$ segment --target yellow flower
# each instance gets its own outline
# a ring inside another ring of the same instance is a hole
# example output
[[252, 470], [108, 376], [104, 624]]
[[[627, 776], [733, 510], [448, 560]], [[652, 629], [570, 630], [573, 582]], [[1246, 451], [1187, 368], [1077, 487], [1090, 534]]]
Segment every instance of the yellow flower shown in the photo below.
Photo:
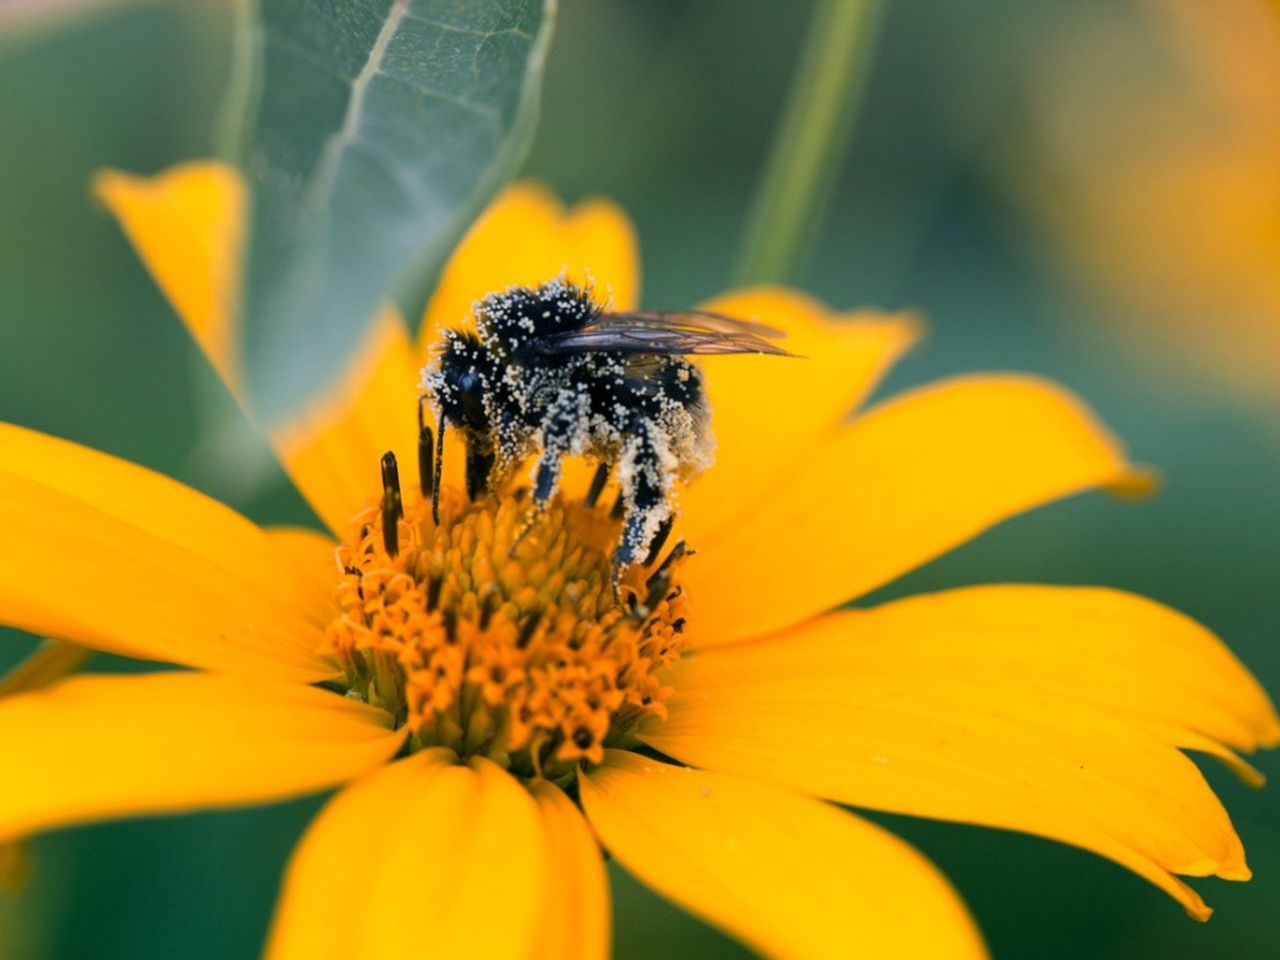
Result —
[[[0, 701], [0, 754], [12, 776], [0, 798], [0, 841], [83, 820], [264, 802], [345, 784], [311, 826], [291, 861], [267, 950], [271, 958], [381, 956], [601, 957], [608, 952], [609, 898], [598, 844], [656, 890], [767, 955], [972, 957], [984, 953], [979, 934], [945, 877], [898, 838], [827, 801], [1034, 833], [1097, 852], [1149, 879], [1203, 920], [1209, 909], [1175, 874], [1247, 879], [1243, 850], [1223, 808], [1183, 749], [1207, 752], [1257, 781], [1238, 753], [1280, 740], [1280, 720], [1255, 680], [1205, 628], [1153, 602], [1112, 590], [1021, 585], [971, 587], [854, 610], [830, 612], [1018, 512], [1090, 488], [1139, 482], [1118, 444], [1077, 400], [1053, 385], [1016, 375], [945, 380], [848, 416], [917, 333], [910, 317], [831, 313], [810, 298], [767, 288], [721, 297], [714, 308], [783, 326], [801, 360], [714, 357], [705, 365], [719, 443], [719, 463], [683, 495], [679, 534], [697, 553], [628, 575], [652, 612], [624, 617], [608, 591], [609, 510], [583, 505], [588, 470], [569, 476], [560, 504], [511, 552], [514, 494], [468, 504], [448, 479], [438, 528], [417, 487], [416, 381], [423, 350], [388, 309], [343, 378], [297, 419], [269, 430], [282, 464], [337, 539], [300, 529], [260, 528], [222, 505], [146, 469], [14, 426], [0, 426], [0, 616], [7, 624], [103, 650], [197, 669], [126, 676], [81, 676]], [[235, 177], [217, 166], [194, 163], [146, 180], [110, 173], [97, 186], [163, 289], [234, 390], [237, 357], [229, 318], [242, 200]], [[566, 210], [538, 187], [515, 186], [492, 207], [457, 250], [427, 314], [423, 338], [465, 317], [474, 298], [501, 286], [587, 272], [624, 307], [639, 295], [635, 243], [626, 217], [603, 201]], [[381, 529], [379, 459], [389, 450], [399, 458], [403, 505], [394, 533]]]

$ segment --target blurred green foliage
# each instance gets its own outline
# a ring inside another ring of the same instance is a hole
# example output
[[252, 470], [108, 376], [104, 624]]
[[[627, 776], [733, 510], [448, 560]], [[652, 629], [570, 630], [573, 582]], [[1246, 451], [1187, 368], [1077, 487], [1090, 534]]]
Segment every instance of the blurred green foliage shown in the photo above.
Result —
[[460, 4], [452, 0], [410, 0], [402, 5], [376, 0], [272, 0], [235, 5], [247, 12], [236, 36], [237, 60], [225, 131], [245, 143], [243, 161], [253, 198], [241, 324], [242, 359], [249, 404], [263, 423], [274, 424], [295, 412], [344, 367], [344, 360], [359, 342], [364, 324], [393, 286], [436, 275], [458, 237], [523, 160], [533, 136], [554, 11], [552, 0], [521, 0], [507, 4]]
[[[1042, 372], [1077, 388], [1168, 482], [1162, 496], [1140, 505], [1087, 496], [1017, 520], [884, 591], [885, 596], [967, 583], [1009, 580], [1106, 584], [1137, 590], [1188, 612], [1216, 629], [1271, 690], [1280, 690], [1276, 532], [1280, 527], [1280, 438], [1274, 410], [1254, 411], [1098, 348], [1080, 329], [1077, 306], [1049, 281], [1027, 236], [987, 182], [980, 157], [993, 139], [1010, 137], [1028, 46], [1047, 11], [1079, 0], [977, 0], [966, 4], [899, 0], [890, 3], [860, 125], [802, 284], [836, 305], [917, 306], [931, 319], [932, 336], [892, 377], [884, 393], [955, 371], [1014, 368]], [[102, 164], [145, 173], [212, 150], [210, 131], [228, 61], [226, 6], [204, 1], [137, 4], [0, 41], [0, 417], [84, 442], [175, 475], [264, 520], [306, 520], [306, 510], [258, 450], [223, 443], [217, 470], [210, 469], [201, 428], [233, 418], [233, 407], [112, 225], [89, 201], [87, 179]], [[527, 170], [572, 198], [598, 192], [618, 198], [637, 220], [643, 245], [648, 305], [690, 305], [722, 288], [738, 244], [755, 180], [802, 35], [806, 5], [730, 0], [649, 2], [564, 0], [548, 74], [543, 119]], [[253, 957], [267, 925], [281, 866], [319, 798], [274, 807], [81, 828], [38, 839], [31, 887], [19, 898], [0, 896], [1, 958]], [[922, 849], [954, 879], [999, 957], [1270, 957], [1280, 939], [1280, 812], [1273, 790], [1252, 793], [1215, 769], [1205, 770], [1233, 813], [1257, 877], [1250, 884], [1195, 882], [1218, 913], [1208, 925], [1192, 924], [1165, 896], [1108, 862], [1048, 841], [877, 815]], [[617, 955], [741, 956], [729, 942], [617, 874]], [[11, 635], [0, 657], [15, 660], [28, 642]], [[1280, 780], [1280, 757], [1259, 765]], [[130, 667], [101, 657], [105, 670]]]

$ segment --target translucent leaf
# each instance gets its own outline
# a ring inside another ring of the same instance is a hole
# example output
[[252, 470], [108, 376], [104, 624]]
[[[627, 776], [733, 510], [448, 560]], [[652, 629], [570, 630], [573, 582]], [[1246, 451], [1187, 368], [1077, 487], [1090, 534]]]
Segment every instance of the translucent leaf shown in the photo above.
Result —
[[294, 410], [337, 371], [378, 304], [409, 276], [433, 273], [472, 218], [520, 162], [532, 136], [555, 0], [261, 0], [256, 25], [256, 81], [246, 86], [245, 162], [253, 192], [252, 230], [242, 311], [244, 363], [250, 402], [260, 419], [269, 425]]

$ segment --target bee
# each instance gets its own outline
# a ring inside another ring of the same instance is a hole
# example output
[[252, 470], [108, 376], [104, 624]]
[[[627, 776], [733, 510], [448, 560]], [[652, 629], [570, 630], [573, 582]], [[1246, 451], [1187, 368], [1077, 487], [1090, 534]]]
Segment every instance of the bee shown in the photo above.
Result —
[[564, 457], [581, 455], [599, 463], [586, 498], [592, 508], [614, 470], [620, 490], [614, 511], [623, 524], [611, 562], [615, 597], [624, 571], [639, 560], [652, 564], [670, 532], [674, 518], [673, 495], [677, 482], [687, 482], [709, 465], [714, 447], [702, 374], [685, 356], [742, 353], [790, 355], [773, 341], [783, 333], [763, 325], [703, 311], [608, 311], [594, 301], [591, 290], [559, 277], [535, 287], [518, 286], [486, 296], [474, 305], [475, 330], [444, 329], [420, 384], [438, 419], [433, 508], [437, 515], [445, 428], [460, 430], [466, 442], [466, 489], [472, 500], [503, 485], [524, 462], [536, 455], [531, 481], [531, 509], [526, 531], [558, 491]]

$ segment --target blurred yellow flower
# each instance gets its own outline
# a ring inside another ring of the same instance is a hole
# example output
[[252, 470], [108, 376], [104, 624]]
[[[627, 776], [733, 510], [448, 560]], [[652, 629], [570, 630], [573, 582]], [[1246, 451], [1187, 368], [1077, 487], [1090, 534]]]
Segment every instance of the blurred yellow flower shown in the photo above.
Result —
[[[609, 898], [599, 844], [654, 889], [768, 956], [974, 957], [985, 953], [979, 933], [946, 878], [905, 842], [826, 801], [1034, 833], [1094, 851], [1149, 879], [1202, 920], [1210, 910], [1176, 874], [1247, 879], [1243, 850], [1224, 809], [1183, 749], [1213, 754], [1253, 782], [1261, 778], [1235, 753], [1280, 741], [1280, 722], [1264, 692], [1218, 640], [1196, 623], [1147, 599], [1105, 589], [1018, 585], [975, 586], [854, 610], [832, 611], [1023, 510], [1091, 488], [1139, 482], [1118, 444], [1076, 398], [1042, 380], [1010, 375], [960, 377], [916, 390], [848, 417], [917, 334], [910, 317], [835, 314], [797, 292], [757, 288], [716, 299], [714, 309], [782, 326], [803, 362], [760, 357], [710, 358], [705, 367], [719, 441], [718, 465], [684, 494], [679, 533], [698, 553], [629, 574], [628, 587], [649, 594], [647, 618], [623, 617], [606, 585], [612, 521], [583, 502], [589, 471], [567, 477], [560, 505], [511, 552], [514, 496], [466, 502], [449, 476], [438, 527], [416, 484], [405, 481], [394, 533], [382, 529], [380, 457], [419, 463], [416, 385], [424, 348], [387, 309], [341, 379], [302, 416], [269, 432], [284, 468], [333, 533], [259, 527], [227, 508], [146, 469], [16, 426], [0, 426], [0, 617], [7, 624], [115, 653], [196, 669], [127, 676], [81, 676], [0, 701], [0, 754], [15, 776], [0, 799], [0, 841], [83, 820], [256, 803], [345, 784], [309, 828], [290, 864], [267, 950], [269, 958], [407, 957], [428, 943], [436, 956], [601, 957], [609, 953]], [[159, 283], [234, 390], [236, 361], [230, 313], [242, 197], [232, 173], [196, 163], [148, 179], [108, 173], [97, 186]], [[515, 185], [496, 202], [459, 247], [428, 310], [421, 339], [466, 317], [474, 298], [507, 285], [589, 272], [620, 307], [635, 304], [639, 286], [634, 235], [623, 213], [599, 200], [567, 210], [538, 186]]]
[[1198, 365], [1222, 382], [1275, 397], [1280, 380], [1280, 64], [1280, 6], [1272, 0], [1142, 0], [1132, 5], [1072, 7], [1037, 56], [1042, 65], [1028, 113], [1036, 137], [1031, 164], [1022, 157], [1017, 175], [1031, 208], [1068, 271], [1103, 301], [1111, 333], [1130, 340], [1144, 355]]

